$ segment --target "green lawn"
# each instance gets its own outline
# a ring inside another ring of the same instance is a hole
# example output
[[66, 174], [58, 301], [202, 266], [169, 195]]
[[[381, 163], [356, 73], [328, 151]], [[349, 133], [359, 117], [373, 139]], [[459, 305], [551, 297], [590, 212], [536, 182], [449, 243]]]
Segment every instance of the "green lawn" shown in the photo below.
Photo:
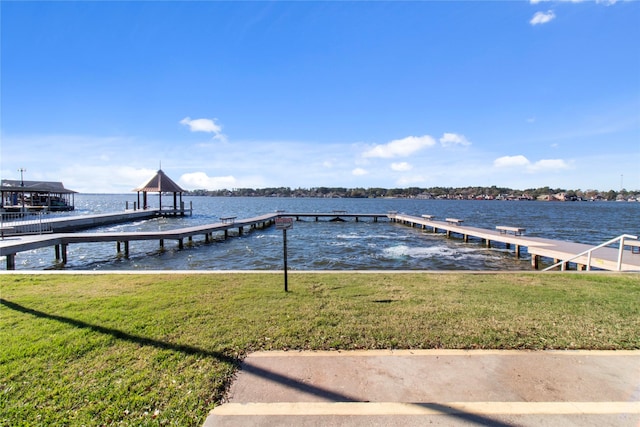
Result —
[[530, 273], [428, 273], [319, 273], [289, 274], [289, 293], [284, 293], [282, 274], [233, 274], [89, 275], [46, 274], [38, 275], [1, 275], [0, 297], [0, 426], [38, 425], [153, 425], [200, 426], [214, 405], [220, 401], [242, 358], [250, 351], [274, 349], [324, 349], [437, 348], [486, 349], [640, 349], [640, 274]]

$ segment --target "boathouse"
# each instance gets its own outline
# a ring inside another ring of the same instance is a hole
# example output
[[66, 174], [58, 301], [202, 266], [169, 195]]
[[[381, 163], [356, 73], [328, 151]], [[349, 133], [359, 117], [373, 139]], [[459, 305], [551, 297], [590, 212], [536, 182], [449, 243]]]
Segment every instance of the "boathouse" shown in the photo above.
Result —
[[[157, 192], [159, 197], [158, 206], [162, 215], [163, 211], [172, 210], [174, 214], [184, 214], [184, 203], [182, 199], [182, 195], [185, 191], [162, 171], [160, 168], [154, 176], [145, 183], [132, 191], [137, 191], [137, 205], [143, 209], [149, 209], [147, 193], [152, 193]], [[163, 208], [162, 203], [162, 194], [164, 193], [173, 194], [173, 202], [172, 207], [167, 207]], [[142, 192], [142, 201], [139, 199]]]
[[69, 211], [74, 210], [74, 195], [78, 192], [65, 188], [62, 182], [35, 181], [13, 180], [4, 179], [0, 181], [0, 192], [2, 203], [2, 209], [6, 212], [35, 211]]

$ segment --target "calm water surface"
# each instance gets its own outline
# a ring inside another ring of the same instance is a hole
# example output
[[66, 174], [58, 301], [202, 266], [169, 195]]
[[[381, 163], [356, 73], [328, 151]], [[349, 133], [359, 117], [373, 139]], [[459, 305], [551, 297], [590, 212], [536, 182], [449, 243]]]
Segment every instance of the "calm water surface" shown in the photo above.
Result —
[[[218, 222], [220, 217], [229, 216], [245, 218], [281, 210], [289, 212], [330, 212], [334, 210], [344, 210], [350, 213], [385, 213], [392, 210], [412, 215], [431, 214], [438, 218], [453, 217], [463, 219], [465, 225], [491, 229], [498, 225], [524, 226], [527, 235], [593, 244], [598, 244], [623, 234], [640, 235], [640, 203], [618, 202], [544, 202], [464, 201], [400, 199], [236, 198], [200, 197], [184, 197], [185, 205], [193, 204], [193, 216], [187, 217], [154, 219], [99, 228], [91, 231], [132, 231], [165, 230]], [[352, 270], [365, 269], [431, 270], [531, 270], [527, 252], [517, 261], [512, 252], [500, 247], [487, 249], [477, 242], [466, 243], [384, 220], [376, 222], [370, 219], [344, 222], [315, 221], [311, 218], [295, 222], [293, 229], [287, 232], [288, 264], [290, 270]], [[271, 270], [282, 269], [282, 232], [271, 227], [263, 230], [254, 230], [239, 237], [234, 237], [205, 244], [202, 236], [195, 236], [193, 244], [179, 251], [175, 242], [165, 241], [165, 250], [161, 252], [157, 241], [130, 242], [130, 258], [117, 257], [114, 243], [102, 243], [69, 245], [66, 269], [81, 270]], [[132, 208], [136, 195], [81, 195], [76, 195], [76, 211], [67, 215], [117, 212], [123, 210], [127, 201]], [[16, 269], [45, 269], [62, 267], [54, 264], [53, 248], [45, 248], [16, 255]], [[157, 197], [150, 197], [150, 207], [157, 206]]]

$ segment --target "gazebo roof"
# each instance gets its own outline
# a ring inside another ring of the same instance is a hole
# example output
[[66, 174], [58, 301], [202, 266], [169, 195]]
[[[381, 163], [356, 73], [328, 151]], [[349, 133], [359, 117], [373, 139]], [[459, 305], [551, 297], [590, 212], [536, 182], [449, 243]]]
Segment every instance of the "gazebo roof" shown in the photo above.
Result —
[[27, 181], [2, 179], [0, 184], [1, 190], [4, 191], [17, 191], [47, 193], [70, 194], [76, 193], [78, 192], [65, 188], [62, 182], [34, 181]]
[[144, 184], [131, 191], [142, 192], [166, 192], [181, 193], [186, 191], [183, 189], [172, 180], [160, 169], [156, 173], [151, 179]]

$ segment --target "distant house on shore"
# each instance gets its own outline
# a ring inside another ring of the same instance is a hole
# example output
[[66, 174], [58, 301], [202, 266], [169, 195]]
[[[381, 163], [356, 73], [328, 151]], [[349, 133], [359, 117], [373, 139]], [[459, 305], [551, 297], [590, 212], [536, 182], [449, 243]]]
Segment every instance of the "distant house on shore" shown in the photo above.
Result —
[[74, 195], [78, 192], [65, 188], [62, 182], [36, 181], [26, 181], [2, 179], [0, 182], [0, 192], [2, 203], [2, 210], [6, 212], [31, 211], [45, 210], [50, 211], [69, 211], [74, 210]]

